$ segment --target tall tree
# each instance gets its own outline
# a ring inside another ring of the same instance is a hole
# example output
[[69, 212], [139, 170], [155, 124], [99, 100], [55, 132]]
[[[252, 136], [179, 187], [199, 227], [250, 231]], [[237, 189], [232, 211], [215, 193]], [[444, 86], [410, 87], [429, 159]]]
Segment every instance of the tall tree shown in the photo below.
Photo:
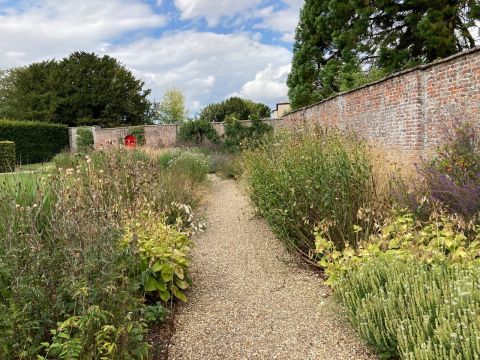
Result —
[[288, 78], [289, 96], [293, 107], [297, 108], [325, 98], [342, 90], [346, 90], [382, 76], [413, 66], [445, 57], [475, 46], [475, 32], [479, 31], [480, 7], [479, 0], [335, 0], [306, 0], [300, 15], [300, 19], [296, 32], [292, 70]]
[[213, 122], [223, 122], [227, 116], [232, 116], [239, 120], [247, 120], [253, 118], [268, 118], [270, 115], [270, 108], [266, 105], [238, 97], [230, 97], [230, 98], [220, 102], [210, 104], [203, 109], [200, 113], [200, 119], [204, 119]]
[[70, 126], [85, 125], [119, 126], [124, 125], [136, 125], [150, 122], [150, 109], [152, 105], [147, 97], [151, 90], [144, 90], [144, 83], [134, 77], [130, 71], [113, 58], [105, 55], [100, 57], [92, 53], [76, 52], [61, 61], [51, 61], [36, 63], [9, 71], [0, 82], [0, 97], [3, 101], [0, 107], [0, 116], [12, 119], [25, 120], [33, 120], [62, 123]]
[[159, 105], [158, 114], [159, 119], [160, 123], [165, 124], [181, 124], [185, 121], [187, 117], [187, 113], [185, 105], [185, 98], [183, 92], [179, 89], [173, 88], [166, 91], [162, 100]]

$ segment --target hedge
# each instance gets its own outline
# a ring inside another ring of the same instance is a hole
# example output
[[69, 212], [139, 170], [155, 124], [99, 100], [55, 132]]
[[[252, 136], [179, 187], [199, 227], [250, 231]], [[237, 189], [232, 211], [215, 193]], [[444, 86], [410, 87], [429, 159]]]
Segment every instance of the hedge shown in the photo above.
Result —
[[10, 141], [0, 141], [0, 173], [13, 172], [15, 169], [16, 160], [15, 157], [15, 143]]
[[23, 164], [36, 163], [48, 161], [55, 155], [69, 146], [69, 141], [68, 128], [64, 125], [47, 123], [22, 121], [0, 120], [0, 141], [13, 141], [16, 146], [16, 159], [18, 163]]

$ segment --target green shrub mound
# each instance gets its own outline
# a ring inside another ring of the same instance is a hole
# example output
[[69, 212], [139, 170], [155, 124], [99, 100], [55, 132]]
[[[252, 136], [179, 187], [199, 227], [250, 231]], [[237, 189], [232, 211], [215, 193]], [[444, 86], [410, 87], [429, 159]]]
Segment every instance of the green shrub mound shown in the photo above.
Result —
[[390, 256], [384, 256], [373, 261], [352, 272], [338, 284], [336, 293], [342, 303], [348, 310], [349, 317], [362, 336], [379, 351], [382, 358], [423, 359], [476, 359], [480, 354], [480, 322], [478, 317], [480, 313], [480, 270], [477, 265], [470, 268], [461, 268], [457, 266], [445, 266], [420, 264], [397, 260]]
[[84, 151], [92, 150], [94, 145], [94, 139], [92, 130], [89, 128], [80, 128], [78, 129], [77, 130], [77, 150], [81, 152], [86, 152]]
[[230, 152], [236, 152], [240, 151], [242, 147], [255, 146], [264, 136], [273, 132], [273, 126], [270, 124], [257, 118], [253, 118], [250, 125], [244, 125], [234, 117], [227, 117], [225, 124], [225, 135], [224, 148]]
[[10, 141], [0, 141], [0, 173], [11, 172], [15, 170], [16, 159], [15, 154], [15, 143]]
[[200, 145], [204, 143], [207, 138], [212, 144], [220, 144], [220, 137], [216, 131], [214, 127], [210, 121], [198, 119], [200, 120], [196, 120], [188, 121], [181, 125], [178, 135], [179, 140], [184, 142], [193, 143], [197, 145]]
[[0, 140], [13, 141], [16, 146], [16, 159], [18, 163], [23, 164], [36, 163], [49, 161], [53, 156], [69, 146], [69, 140], [68, 129], [65, 125], [35, 122], [0, 120]]

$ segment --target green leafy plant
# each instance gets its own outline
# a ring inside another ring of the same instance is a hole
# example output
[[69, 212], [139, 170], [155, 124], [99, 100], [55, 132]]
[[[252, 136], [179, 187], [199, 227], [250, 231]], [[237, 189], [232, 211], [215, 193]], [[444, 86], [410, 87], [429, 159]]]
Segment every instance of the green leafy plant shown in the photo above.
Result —
[[161, 302], [156, 302], [155, 304], [151, 305], [146, 305], [142, 310], [142, 317], [149, 323], [153, 324], [161, 322], [165, 319], [165, 317], [168, 312], [168, 311]]
[[214, 144], [220, 144], [220, 137], [210, 121], [199, 119], [184, 122], [179, 128], [178, 137], [181, 141], [198, 145], [200, 145], [204, 143], [206, 139]]
[[12, 172], [15, 171], [16, 158], [15, 153], [15, 143], [10, 141], [0, 141], [0, 173]]
[[92, 131], [90, 128], [78, 128], [77, 131], [77, 148], [79, 152], [86, 152], [92, 150], [94, 145], [94, 139]]
[[140, 146], [144, 146], [146, 142], [145, 137], [145, 131], [143, 127], [131, 127], [133, 128], [129, 128], [129, 133], [135, 137], [137, 141], [137, 145]]
[[227, 116], [225, 120], [225, 133], [224, 148], [230, 152], [236, 152], [240, 151], [242, 146], [249, 147], [253, 147], [264, 136], [273, 132], [273, 126], [264, 121], [262, 121], [257, 117], [252, 117], [250, 125], [244, 125], [234, 116]]
[[[334, 285], [350, 272], [363, 264], [385, 254], [414, 263], [437, 264], [459, 264], [470, 267], [480, 263], [480, 227], [477, 226], [470, 230], [461, 228], [463, 223], [454, 217], [440, 214], [424, 223], [415, 219], [412, 213], [402, 209], [383, 225], [379, 233], [358, 241], [358, 248], [348, 247], [341, 251], [337, 250], [333, 242], [328, 237], [324, 231], [318, 230], [316, 234], [316, 246], [317, 252], [321, 258], [318, 264], [325, 269], [325, 273], [328, 277], [327, 284]], [[360, 227], [355, 229], [360, 232]]]
[[140, 219], [136, 219], [127, 225], [124, 238], [123, 243], [135, 249], [139, 253], [141, 260], [141, 284], [143, 291], [154, 298], [159, 298], [165, 302], [169, 300], [173, 297], [177, 298], [184, 302], [188, 300], [182, 291], [188, 288], [190, 284], [190, 280], [187, 274], [189, 263], [187, 256], [190, 249], [190, 241], [187, 235], [180, 232], [174, 226], [166, 225], [164, 221], [160, 221], [148, 213], [144, 213]]

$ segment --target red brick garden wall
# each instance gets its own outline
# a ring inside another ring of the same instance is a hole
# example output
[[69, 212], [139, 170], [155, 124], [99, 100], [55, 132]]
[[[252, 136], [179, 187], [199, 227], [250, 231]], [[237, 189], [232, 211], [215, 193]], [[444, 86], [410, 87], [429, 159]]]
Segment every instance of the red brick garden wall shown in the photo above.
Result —
[[[179, 126], [177, 125], [143, 125], [145, 141], [145, 146], [153, 148], [169, 148], [177, 145], [177, 137]], [[100, 149], [108, 147], [123, 145], [124, 138], [131, 133], [131, 128], [126, 127], [116, 128], [109, 128], [91, 127], [94, 138], [94, 145], [95, 149]], [[76, 143], [77, 128], [69, 128], [70, 148], [75, 152], [77, 148]], [[213, 126], [222, 138], [225, 134], [224, 123], [214, 123]], [[278, 126], [283, 122], [280, 120], [265, 120], [275, 126]], [[248, 121], [241, 121], [244, 125], [248, 126], [250, 122]]]
[[447, 127], [454, 123], [465, 121], [480, 122], [480, 47], [437, 62], [411, 69], [357, 89], [343, 93], [321, 102], [285, 115], [282, 119], [286, 127], [308, 126], [313, 124], [332, 125], [342, 129], [350, 129], [370, 140], [414, 154], [422, 154], [440, 143]]

